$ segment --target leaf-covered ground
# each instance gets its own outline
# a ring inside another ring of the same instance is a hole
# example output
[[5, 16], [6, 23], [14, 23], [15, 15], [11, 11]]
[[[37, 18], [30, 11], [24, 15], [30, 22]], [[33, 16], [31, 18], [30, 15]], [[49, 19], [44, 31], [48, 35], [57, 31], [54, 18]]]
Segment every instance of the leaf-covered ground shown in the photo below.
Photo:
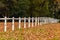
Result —
[[25, 29], [23, 28], [19, 29], [17, 28], [13, 31], [9, 30], [6, 32], [2, 32], [4, 31], [0, 32], [0, 40], [60, 40], [60, 23], [55, 23], [57, 24], [46, 24], [38, 26], [35, 27], [34, 25], [33, 29], [31, 26], [31, 28], [27, 28]]

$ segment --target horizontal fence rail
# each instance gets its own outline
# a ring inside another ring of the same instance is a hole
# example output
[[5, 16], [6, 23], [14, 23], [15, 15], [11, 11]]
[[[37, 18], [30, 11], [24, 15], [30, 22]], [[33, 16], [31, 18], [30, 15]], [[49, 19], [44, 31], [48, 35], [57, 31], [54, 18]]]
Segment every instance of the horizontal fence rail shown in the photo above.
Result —
[[[27, 17], [21, 18], [22, 17], [17, 18], [11, 17], [13, 18], [9, 18], [5, 17], [6, 18], [0, 18], [0, 20], [4, 20], [4, 32], [8, 31], [7, 30], [7, 22], [8, 20], [12, 20], [12, 31], [14, 31], [14, 21], [17, 20], [18, 20], [18, 25], [20, 30], [21, 26], [21, 22], [23, 19], [24, 24], [24, 28], [26, 28], [26, 23], [28, 20], [28, 28], [30, 28], [31, 27], [30, 22], [32, 23], [32, 27], [37, 26], [38, 24], [38, 26], [43, 24], [50, 23], [54, 23], [55, 22], [56, 23], [60, 20], [56, 20], [52, 18], [49, 18], [45, 17], [47, 18], [43, 17], [35, 17], [29, 18], [31, 17], [25, 18]], [[35, 24], [35, 25], [34, 26], [34, 24]]]

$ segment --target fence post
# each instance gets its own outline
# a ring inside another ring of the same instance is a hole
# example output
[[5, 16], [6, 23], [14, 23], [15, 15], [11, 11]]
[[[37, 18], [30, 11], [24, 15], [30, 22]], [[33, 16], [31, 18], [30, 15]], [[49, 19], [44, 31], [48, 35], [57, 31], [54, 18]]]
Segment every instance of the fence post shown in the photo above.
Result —
[[28, 19], [28, 26], [30, 29], [30, 16]]
[[38, 26], [39, 24], [39, 16], [38, 18]]
[[12, 31], [14, 31], [14, 16], [12, 19]]
[[37, 24], [37, 17], [35, 17], [35, 27]]
[[19, 30], [21, 27], [21, 18], [19, 16]]
[[41, 25], [42, 25], [40, 17], [39, 16], [40, 24]]
[[46, 24], [47, 23], [45, 19], [45, 23], [43, 24]]
[[5, 16], [5, 19], [4, 28], [4, 32], [6, 32], [7, 25], [7, 21]]
[[32, 17], [32, 28], [34, 26], [33, 21], [34, 23], [34, 17]]
[[24, 28], [26, 28], [26, 17], [24, 17]]

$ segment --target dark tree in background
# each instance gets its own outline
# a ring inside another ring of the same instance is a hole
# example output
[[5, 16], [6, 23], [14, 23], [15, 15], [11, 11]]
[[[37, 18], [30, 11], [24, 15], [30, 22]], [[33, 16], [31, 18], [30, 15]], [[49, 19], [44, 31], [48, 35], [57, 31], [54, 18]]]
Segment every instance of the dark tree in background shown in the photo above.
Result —
[[57, 15], [56, 15], [58, 12], [58, 2], [55, 0], [47, 0], [49, 1], [49, 5], [50, 17], [52, 17], [57, 18]]
[[30, 17], [28, 16], [33, 17], [39, 17], [37, 16], [42, 17], [49, 17], [60, 18], [59, 14], [58, 10], [59, 12], [58, 6], [58, 2], [55, 0], [0, 0], [0, 14], [1, 16], [0, 17], [5, 17], [3, 16], [11, 17], [15, 16], [13, 17]]
[[6, 16], [9, 17], [12, 13], [11, 12], [13, 8], [14, 4], [13, 6], [13, 1], [11, 0], [2, 0], [2, 3], [6, 6], [1, 8], [3, 9], [0, 10], [2, 15], [4, 16], [2, 17]]

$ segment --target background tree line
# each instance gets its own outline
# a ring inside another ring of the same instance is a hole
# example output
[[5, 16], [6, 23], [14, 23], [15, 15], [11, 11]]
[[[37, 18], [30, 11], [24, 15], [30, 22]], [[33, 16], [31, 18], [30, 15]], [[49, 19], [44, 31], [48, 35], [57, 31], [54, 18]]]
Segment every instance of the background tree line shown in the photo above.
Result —
[[58, 7], [59, 7], [58, 2], [55, 0], [0, 0], [0, 17], [5, 17], [3, 16], [11, 17], [15, 16], [13, 17], [20, 17], [18, 16], [23, 17], [30, 17], [28, 16], [33, 17], [39, 17], [37, 16], [44, 17], [49, 17], [60, 18], [60, 13], [59, 15], [60, 12], [58, 11], [60, 11]]

